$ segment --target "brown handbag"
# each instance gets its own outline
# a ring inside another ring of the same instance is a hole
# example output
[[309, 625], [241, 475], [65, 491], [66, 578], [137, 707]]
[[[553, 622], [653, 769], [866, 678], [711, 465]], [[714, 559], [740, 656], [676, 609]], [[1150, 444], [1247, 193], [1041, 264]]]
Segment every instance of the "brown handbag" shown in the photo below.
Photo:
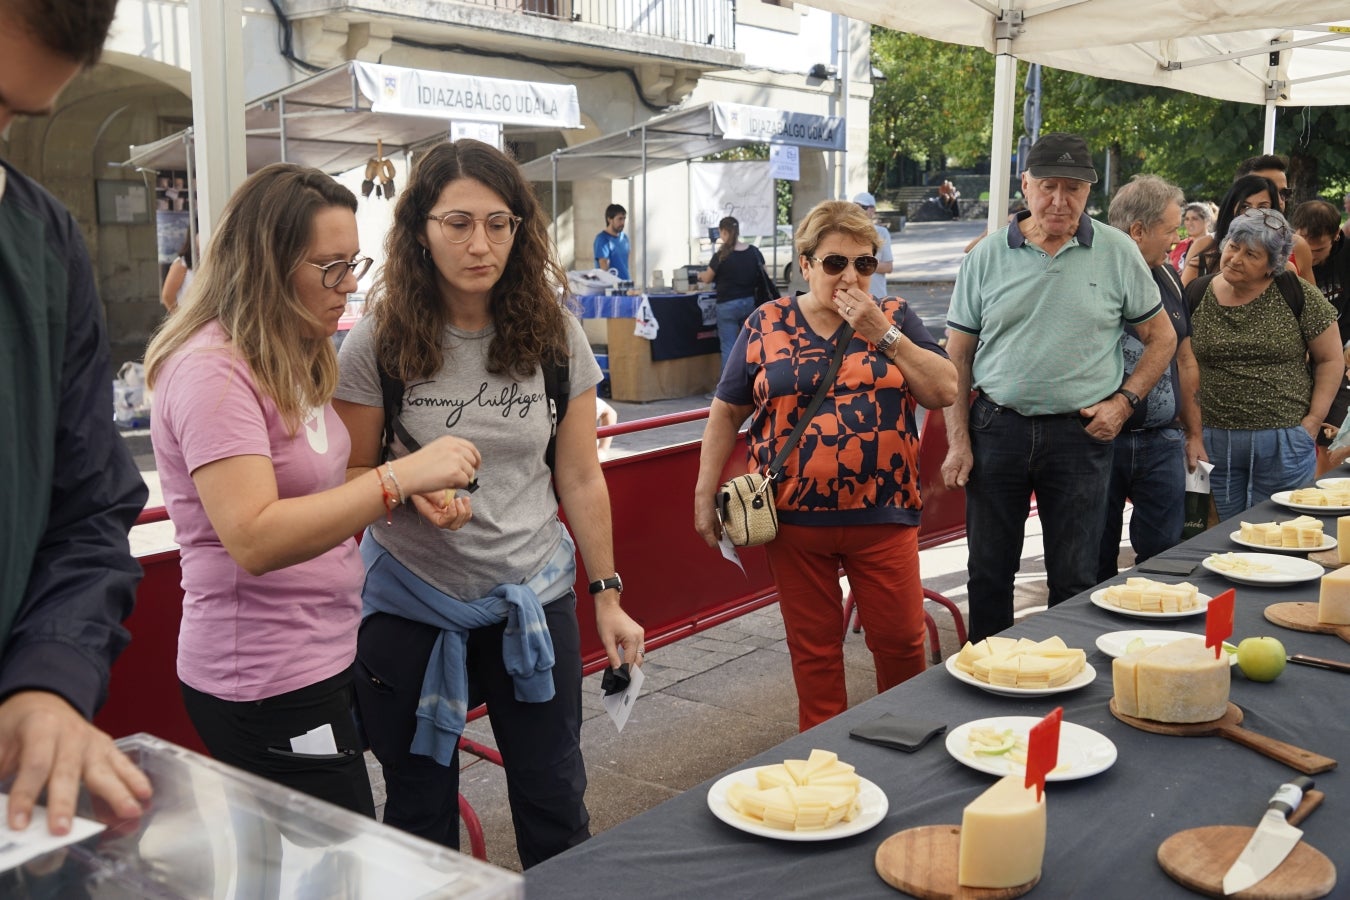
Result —
[[724, 532], [734, 546], [758, 546], [772, 541], [777, 536], [778, 524], [774, 486], [781, 474], [784, 463], [822, 403], [826, 394], [834, 382], [847, 346], [853, 335], [853, 327], [846, 323], [837, 341], [830, 367], [791, 434], [775, 457], [766, 474], [752, 472], [729, 479], [719, 489], [718, 508]]

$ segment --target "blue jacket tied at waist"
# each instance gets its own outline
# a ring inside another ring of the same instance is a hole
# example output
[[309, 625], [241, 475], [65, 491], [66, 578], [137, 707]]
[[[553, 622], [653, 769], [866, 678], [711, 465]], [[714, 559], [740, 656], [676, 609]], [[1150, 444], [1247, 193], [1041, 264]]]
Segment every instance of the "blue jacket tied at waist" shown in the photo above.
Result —
[[428, 584], [401, 564], [368, 533], [359, 545], [366, 568], [362, 618], [376, 612], [387, 613], [440, 628], [424, 676], [411, 752], [433, 758], [442, 765], [449, 765], [465, 724], [468, 703], [467, 648], [469, 631], [506, 621], [502, 650], [507, 671], [513, 677], [515, 698], [523, 702], [546, 702], [555, 695], [552, 673], [555, 658], [542, 604], [565, 594], [575, 581], [575, 548], [565, 528], [559, 523], [562, 534], [561, 544], [545, 566], [523, 585], [499, 585], [485, 598], [468, 601], [457, 599]]

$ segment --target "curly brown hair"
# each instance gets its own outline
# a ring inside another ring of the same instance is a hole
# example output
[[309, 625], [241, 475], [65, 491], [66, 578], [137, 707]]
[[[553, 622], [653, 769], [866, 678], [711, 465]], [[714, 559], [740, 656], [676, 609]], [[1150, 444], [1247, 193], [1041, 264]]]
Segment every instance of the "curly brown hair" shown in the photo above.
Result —
[[554, 255], [543, 212], [532, 189], [516, 162], [490, 144], [466, 139], [435, 145], [417, 163], [408, 185], [397, 201], [393, 223], [385, 242], [385, 263], [372, 291], [378, 355], [387, 372], [405, 382], [432, 377], [442, 367], [444, 351], [441, 340], [450, 315], [437, 286], [437, 271], [419, 239], [428, 235], [428, 216], [447, 184], [457, 179], [474, 179], [499, 195], [513, 214], [521, 217], [502, 276], [492, 288], [488, 309], [496, 329], [488, 349], [488, 372], [524, 378], [533, 375], [541, 360], [561, 360], [568, 350], [564, 303], [569, 299], [565, 273]]

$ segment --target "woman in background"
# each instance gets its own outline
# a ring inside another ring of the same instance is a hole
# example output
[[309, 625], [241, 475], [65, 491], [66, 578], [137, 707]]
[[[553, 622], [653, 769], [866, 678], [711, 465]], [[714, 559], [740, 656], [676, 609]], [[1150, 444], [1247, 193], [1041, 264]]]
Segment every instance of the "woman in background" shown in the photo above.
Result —
[[170, 265], [161, 289], [161, 303], [169, 314], [174, 313], [192, 281], [194, 276], [195, 252], [192, 232], [190, 230], [185, 237], [178, 254]]
[[1220, 242], [1227, 233], [1234, 219], [1251, 209], [1268, 209], [1278, 211], [1280, 207], [1278, 191], [1275, 183], [1260, 175], [1246, 175], [1236, 179], [1219, 204], [1219, 213], [1212, 233], [1198, 237], [1189, 247], [1184, 266], [1180, 272], [1183, 285], [1187, 285], [1197, 277], [1218, 272], [1220, 267]]
[[1183, 214], [1183, 225], [1188, 236], [1177, 242], [1168, 253], [1168, 262], [1179, 272], [1185, 267], [1185, 258], [1189, 249], [1196, 240], [1209, 234], [1209, 229], [1212, 224], [1212, 217], [1210, 211], [1210, 204], [1198, 202], [1186, 203]]
[[956, 370], [916, 315], [900, 297], [874, 298], [868, 290], [879, 239], [869, 215], [855, 202], [827, 201], [817, 205], [797, 227], [795, 243], [811, 290], [759, 306], [742, 328], [718, 387], [704, 435], [694, 501], [696, 531], [713, 548], [722, 535], [716, 500], [725, 464], [748, 416], [749, 469], [766, 471], [828, 371], [846, 323], [852, 327], [841, 366], [820, 407], [787, 459], [775, 494], [780, 523], [778, 536], [766, 546], [786, 630], [799, 704], [799, 728], [806, 730], [848, 708], [841, 632], [840, 566], [847, 574], [875, 666], [878, 693], [924, 671], [924, 627], [917, 538], [920, 509], [916, 407], [939, 408], [956, 400]]
[[700, 283], [716, 283], [716, 314], [722, 366], [726, 365], [733, 345], [746, 319], [757, 305], [756, 296], [760, 285], [769, 280], [764, 258], [758, 248], [740, 240], [739, 222], [736, 218], [728, 216], [719, 221], [720, 245], [709, 265], [698, 277]]
[[[184, 595], [177, 668], [188, 716], [212, 755], [226, 763], [371, 817], [374, 807], [353, 709], [352, 675], [363, 573], [352, 534], [412, 498], [434, 521], [447, 515], [438, 502], [413, 495], [468, 485], [480, 459], [469, 443], [448, 437], [371, 475], [347, 480], [348, 434], [329, 403], [339, 374], [331, 340], [347, 299], [371, 261], [359, 255], [354, 196], [322, 171], [275, 163], [250, 176], [230, 199], [197, 279], [195, 300], [165, 322], [146, 350], [147, 381], [156, 391], [150, 430], [166, 503], [180, 545]], [[332, 743], [325, 749], [294, 750], [290, 740], [323, 729]]]

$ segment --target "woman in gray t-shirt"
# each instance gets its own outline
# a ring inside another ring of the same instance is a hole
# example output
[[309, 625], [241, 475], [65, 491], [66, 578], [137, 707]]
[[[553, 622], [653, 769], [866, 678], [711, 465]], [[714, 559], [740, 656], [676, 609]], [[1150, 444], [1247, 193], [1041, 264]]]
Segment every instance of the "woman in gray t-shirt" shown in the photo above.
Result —
[[[575, 592], [575, 548], [579, 548], [594, 595], [596, 625], [612, 665], [641, 661], [643, 630], [620, 607], [621, 584], [614, 567], [608, 494], [595, 447], [595, 389], [601, 375], [579, 323], [558, 301], [566, 277], [552, 254], [545, 217], [517, 165], [491, 145], [465, 140], [435, 146], [421, 159], [399, 198], [370, 312], [343, 343], [335, 407], [352, 434], [351, 476], [446, 433], [471, 441], [483, 457], [473, 495], [417, 497], [390, 510], [389, 523], [369, 528], [361, 547], [367, 571], [356, 667], [359, 711], [389, 788], [384, 822], [448, 846], [459, 846], [457, 738], [467, 711], [484, 701], [503, 760], [521, 862], [527, 868], [587, 838], [589, 820], [583, 801], [586, 779], [579, 746], [581, 661]], [[568, 403], [552, 441], [554, 405], [544, 375], [568, 363]], [[559, 501], [568, 514], [572, 534], [559, 521]]]

